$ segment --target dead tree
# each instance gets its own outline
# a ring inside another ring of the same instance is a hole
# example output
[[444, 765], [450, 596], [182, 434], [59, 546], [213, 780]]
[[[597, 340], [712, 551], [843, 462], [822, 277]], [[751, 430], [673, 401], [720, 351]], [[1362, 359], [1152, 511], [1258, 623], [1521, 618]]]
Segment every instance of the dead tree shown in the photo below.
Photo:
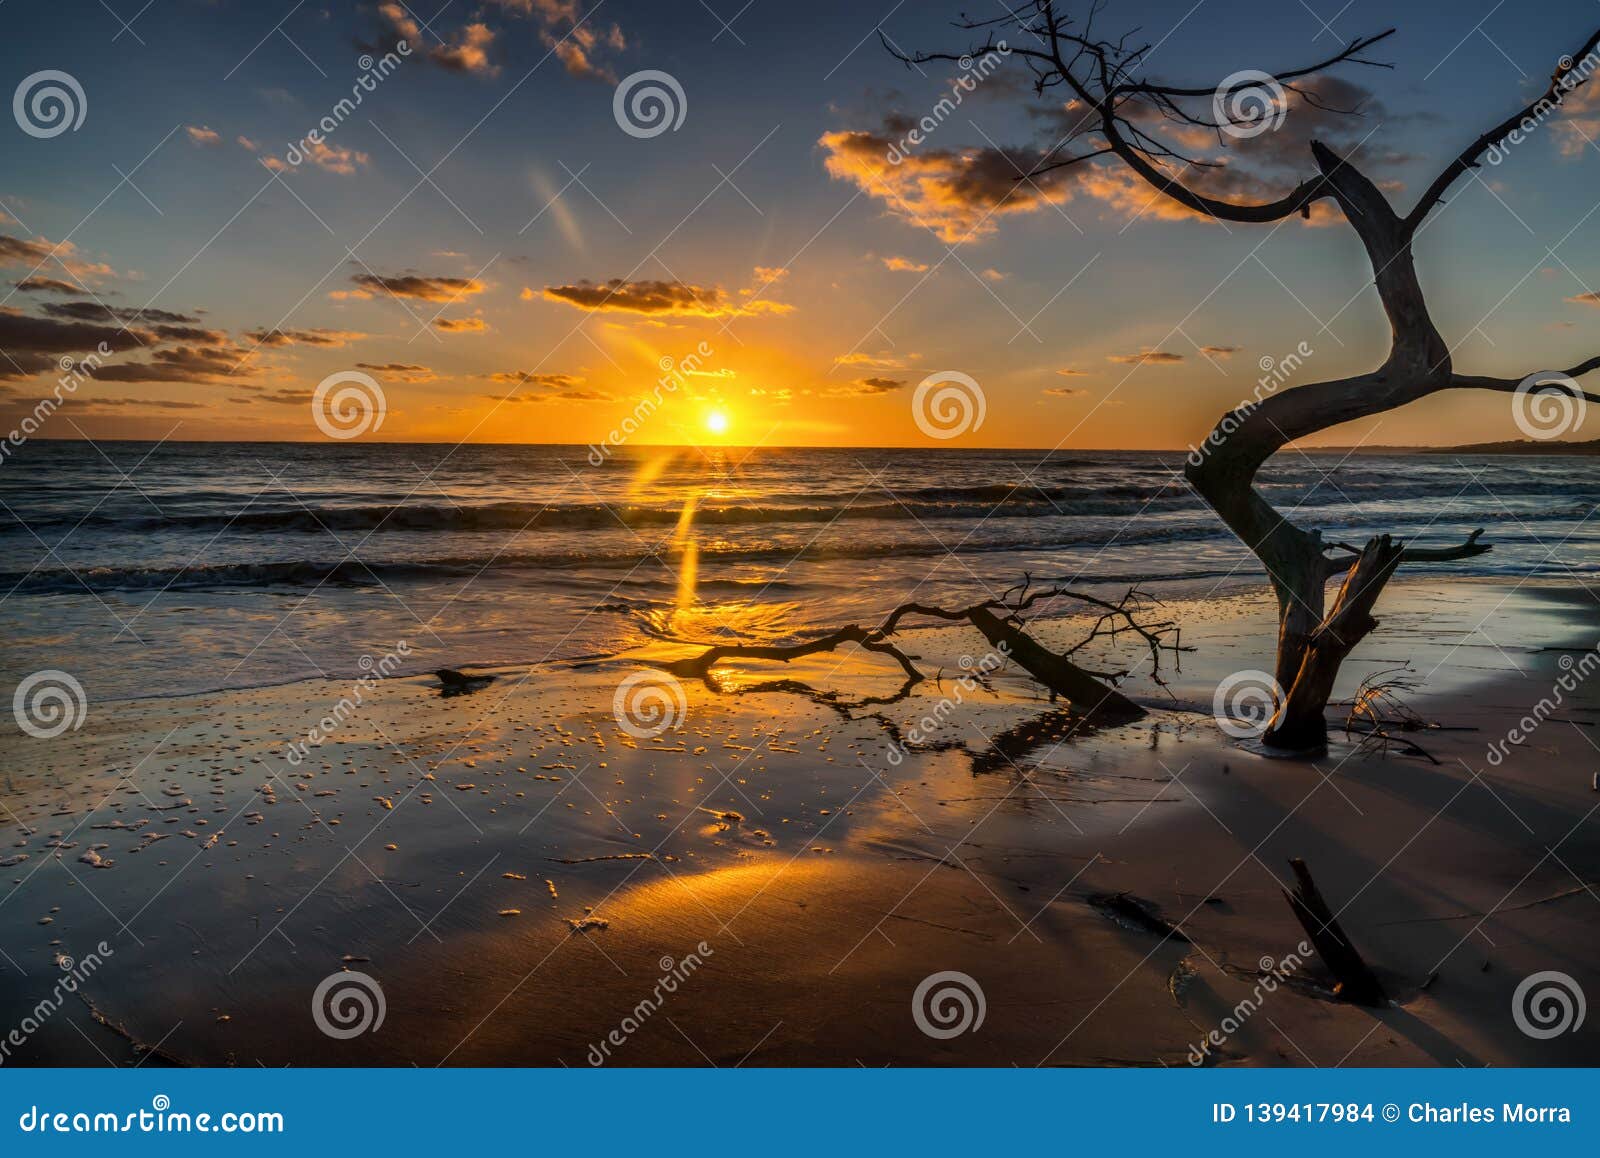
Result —
[[[949, 622], [966, 621], [979, 630], [1002, 660], [1014, 662], [1082, 717], [1103, 723], [1127, 721], [1144, 716], [1146, 710], [1117, 688], [1132, 670], [1091, 670], [1072, 659], [1095, 640], [1131, 633], [1145, 645], [1151, 661], [1151, 676], [1159, 685], [1162, 653], [1184, 652], [1176, 623], [1146, 617], [1155, 600], [1134, 587], [1116, 602], [1054, 584], [1035, 588], [1029, 578], [998, 596], [956, 611], [914, 601], [897, 607], [874, 629], [852, 624], [795, 644], [715, 644], [697, 654], [664, 666], [675, 674], [708, 680], [717, 664], [733, 658], [788, 662], [851, 644], [893, 658], [913, 683], [928, 678], [894, 639], [906, 618], [915, 616]], [[1059, 598], [1083, 603], [1099, 612], [1086, 635], [1060, 653], [1045, 647], [1024, 630], [1026, 613]]]
[[[1310, 750], [1326, 743], [1325, 711], [1341, 662], [1376, 624], [1371, 609], [1395, 570], [1409, 562], [1458, 560], [1490, 550], [1478, 531], [1454, 547], [1419, 548], [1380, 534], [1358, 549], [1324, 543], [1318, 530], [1301, 528], [1269, 504], [1254, 484], [1257, 472], [1270, 457], [1291, 442], [1353, 420], [1383, 413], [1448, 389], [1519, 392], [1534, 376], [1505, 379], [1457, 372], [1447, 343], [1432, 322], [1414, 263], [1413, 242], [1420, 228], [1453, 185], [1525, 122], [1549, 115], [1592, 72], [1600, 30], [1559, 62], [1546, 91], [1476, 138], [1451, 160], [1404, 216], [1353, 162], [1314, 140], [1308, 145], [1315, 172], [1277, 199], [1246, 204], [1205, 190], [1223, 169], [1216, 160], [1191, 156], [1162, 137], [1164, 129], [1221, 135], [1253, 121], [1233, 115], [1218, 86], [1184, 87], [1146, 78], [1142, 70], [1151, 45], [1103, 37], [1094, 27], [1111, 0], [1077, 4], [1030, 0], [995, 18], [957, 22], [985, 40], [958, 53], [890, 51], [908, 64], [975, 59], [996, 51], [1022, 58], [1032, 71], [1036, 95], [1069, 102], [1076, 123], [1019, 181], [1080, 164], [1121, 164], [1166, 197], [1203, 218], [1240, 223], [1271, 223], [1310, 213], [1317, 202], [1332, 201], [1364, 245], [1393, 338], [1385, 360], [1368, 374], [1293, 387], [1241, 406], [1222, 418], [1184, 472], [1195, 490], [1264, 565], [1277, 596], [1279, 614], [1276, 677], [1283, 694], [1263, 738], [1275, 747]], [[1274, 74], [1283, 96], [1329, 112], [1351, 113], [1325, 104], [1309, 82], [1339, 65], [1383, 66], [1363, 55], [1392, 34], [1394, 29], [1354, 40], [1326, 60]], [[1534, 388], [1599, 401], [1569, 381], [1600, 367], [1600, 356], [1555, 373], [1568, 380]], [[1346, 577], [1329, 607], [1326, 586], [1339, 574]]]

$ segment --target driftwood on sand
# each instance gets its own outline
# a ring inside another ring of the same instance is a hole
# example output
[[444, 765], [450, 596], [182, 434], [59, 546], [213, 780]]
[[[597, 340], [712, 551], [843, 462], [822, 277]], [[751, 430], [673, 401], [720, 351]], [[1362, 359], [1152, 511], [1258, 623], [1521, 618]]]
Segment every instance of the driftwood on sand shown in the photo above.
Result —
[[[1162, 652], [1177, 653], [1186, 650], [1179, 641], [1179, 628], [1175, 622], [1146, 618], [1157, 600], [1133, 587], [1120, 600], [1112, 601], [1056, 584], [1034, 588], [1029, 578], [998, 596], [958, 610], [914, 602], [895, 607], [876, 628], [849, 625], [795, 644], [720, 644], [708, 646], [703, 652], [664, 666], [677, 675], [706, 679], [716, 665], [727, 659], [753, 659], [785, 662], [851, 645], [894, 658], [912, 683], [929, 678], [895, 640], [903, 622], [911, 617], [970, 623], [984, 636], [1000, 659], [1015, 662], [1054, 696], [1068, 701], [1077, 714], [1103, 722], [1138, 719], [1146, 711], [1116, 687], [1132, 670], [1091, 670], [1070, 658], [1097, 639], [1132, 633], [1148, 648], [1151, 677], [1159, 684]], [[1049, 650], [1025, 630], [1025, 614], [1064, 598], [1100, 611], [1086, 635], [1061, 652]]]

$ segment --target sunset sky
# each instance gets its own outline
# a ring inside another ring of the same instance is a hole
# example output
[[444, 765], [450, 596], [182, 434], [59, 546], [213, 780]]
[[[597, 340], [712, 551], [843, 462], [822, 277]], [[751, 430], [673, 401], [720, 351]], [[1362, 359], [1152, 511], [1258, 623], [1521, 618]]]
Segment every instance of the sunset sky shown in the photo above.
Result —
[[[1068, 109], [1032, 93], [1020, 61], [1004, 61], [897, 166], [885, 154], [950, 88], [956, 64], [908, 70], [880, 45], [960, 51], [971, 36], [948, 27], [964, 5], [929, 1], [516, 0], [386, 3], [11, 0], [0, 9], [0, 77], [8, 94], [43, 69], [70, 73], [85, 94], [82, 126], [47, 138], [0, 120], [0, 425], [10, 426], [52, 388], [60, 358], [86, 355], [102, 337], [119, 350], [46, 426], [43, 437], [319, 440], [310, 393], [327, 374], [359, 368], [380, 382], [388, 405], [381, 440], [589, 443], [604, 438], [656, 383], [660, 361], [709, 347], [704, 366], [638, 432], [638, 443], [1168, 448], [1200, 441], [1218, 416], [1252, 393], [1263, 360], [1311, 349], [1291, 383], [1364, 371], [1383, 357], [1387, 332], [1355, 233], [1327, 214], [1274, 226], [1223, 226], [1187, 217], [1105, 163], [1019, 183], [1018, 168], [1059, 136]], [[1310, 172], [1309, 135], [1347, 149], [1406, 206], [1458, 148], [1542, 87], [1559, 55], [1577, 49], [1600, 15], [1592, 0], [1504, 6], [1493, 0], [1254, 3], [1151, 0], [1134, 17], [1105, 13], [1106, 32], [1142, 24], [1152, 76], [1201, 88], [1239, 69], [1283, 70], [1330, 55], [1347, 39], [1397, 24], [1400, 32], [1371, 53], [1394, 70], [1342, 66], [1321, 94], [1364, 115], [1341, 119], [1296, 102], [1281, 130], [1223, 150], [1230, 188], [1286, 190]], [[1512, 376], [1573, 363], [1600, 348], [1600, 83], [1506, 157], [1462, 183], [1416, 244], [1434, 315], [1464, 371]], [[1324, 443], [1452, 443], [1517, 437], [1504, 395], [1454, 393], [1323, 436]], [[936, 443], [912, 421], [912, 391], [926, 375], [950, 369], [979, 382], [987, 405], [982, 428]], [[645, 69], [670, 73], [685, 94], [681, 126], [646, 139], [623, 132], [612, 109], [618, 82]], [[399, 37], [413, 49], [318, 146], [295, 148]]]

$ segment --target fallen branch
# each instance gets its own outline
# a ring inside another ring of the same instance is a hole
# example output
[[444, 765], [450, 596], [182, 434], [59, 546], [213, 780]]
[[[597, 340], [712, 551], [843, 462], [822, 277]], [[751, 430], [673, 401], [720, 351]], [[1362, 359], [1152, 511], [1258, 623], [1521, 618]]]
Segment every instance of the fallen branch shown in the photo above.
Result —
[[[894, 608], [876, 629], [852, 624], [796, 644], [715, 644], [699, 654], [663, 665], [674, 674], [709, 680], [713, 669], [726, 659], [753, 659], [786, 662], [824, 652], [831, 652], [848, 643], [893, 658], [913, 683], [928, 678], [917, 667], [914, 658], [889, 640], [911, 616], [970, 623], [1006, 658], [1015, 662], [1055, 696], [1067, 701], [1086, 718], [1129, 720], [1144, 716], [1146, 710], [1113, 686], [1131, 674], [1130, 670], [1095, 672], [1068, 659], [1097, 638], [1113, 638], [1128, 631], [1138, 636], [1150, 651], [1152, 677], [1159, 685], [1161, 654], [1190, 650], [1179, 643], [1177, 625], [1170, 621], [1146, 622], [1140, 614], [1153, 598], [1133, 587], [1117, 603], [1057, 585], [1034, 589], [1028, 577], [998, 597], [956, 611], [913, 601]], [[1102, 610], [1086, 636], [1062, 653], [1051, 651], [1024, 631], [1024, 614], [1042, 601], [1068, 598]]]

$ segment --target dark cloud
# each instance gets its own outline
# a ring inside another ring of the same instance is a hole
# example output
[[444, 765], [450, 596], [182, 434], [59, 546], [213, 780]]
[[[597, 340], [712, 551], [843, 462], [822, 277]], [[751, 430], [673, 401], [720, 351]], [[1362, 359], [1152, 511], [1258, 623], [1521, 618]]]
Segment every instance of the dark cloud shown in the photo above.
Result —
[[566, 389], [581, 385], [585, 380], [580, 377], [557, 373], [533, 373], [522, 371], [500, 371], [492, 373], [487, 376], [492, 381], [509, 384], [532, 385], [553, 389]]
[[284, 330], [275, 328], [246, 331], [243, 337], [260, 345], [277, 346], [304, 345], [322, 347], [338, 347], [366, 337], [365, 333], [319, 328], [300, 330]]
[[545, 298], [590, 311], [614, 311], [653, 315], [707, 317], [743, 316], [761, 313], [788, 313], [793, 306], [763, 299], [741, 302], [728, 295], [719, 287], [706, 287], [678, 281], [639, 280], [635, 281], [614, 278], [602, 283], [584, 281], [568, 285], [546, 287], [542, 292]]
[[151, 324], [193, 325], [202, 321], [198, 316], [154, 308], [112, 307], [98, 301], [81, 300], [61, 303], [46, 303], [40, 307], [42, 312], [52, 317], [97, 322], [140, 322]]
[[1184, 356], [1180, 354], [1157, 350], [1146, 350], [1135, 353], [1107, 355], [1107, 360], [1114, 363], [1127, 364], [1174, 364], [1184, 362]]
[[447, 302], [484, 292], [485, 285], [475, 279], [411, 274], [389, 277], [372, 274], [357, 274], [351, 279], [360, 289], [353, 292], [336, 291], [335, 297], [346, 296], [368, 297], [380, 294], [438, 302]]
[[48, 277], [38, 276], [31, 276], [15, 283], [15, 287], [18, 291], [32, 293], [53, 293], [74, 296], [82, 292], [81, 288], [75, 284]]

